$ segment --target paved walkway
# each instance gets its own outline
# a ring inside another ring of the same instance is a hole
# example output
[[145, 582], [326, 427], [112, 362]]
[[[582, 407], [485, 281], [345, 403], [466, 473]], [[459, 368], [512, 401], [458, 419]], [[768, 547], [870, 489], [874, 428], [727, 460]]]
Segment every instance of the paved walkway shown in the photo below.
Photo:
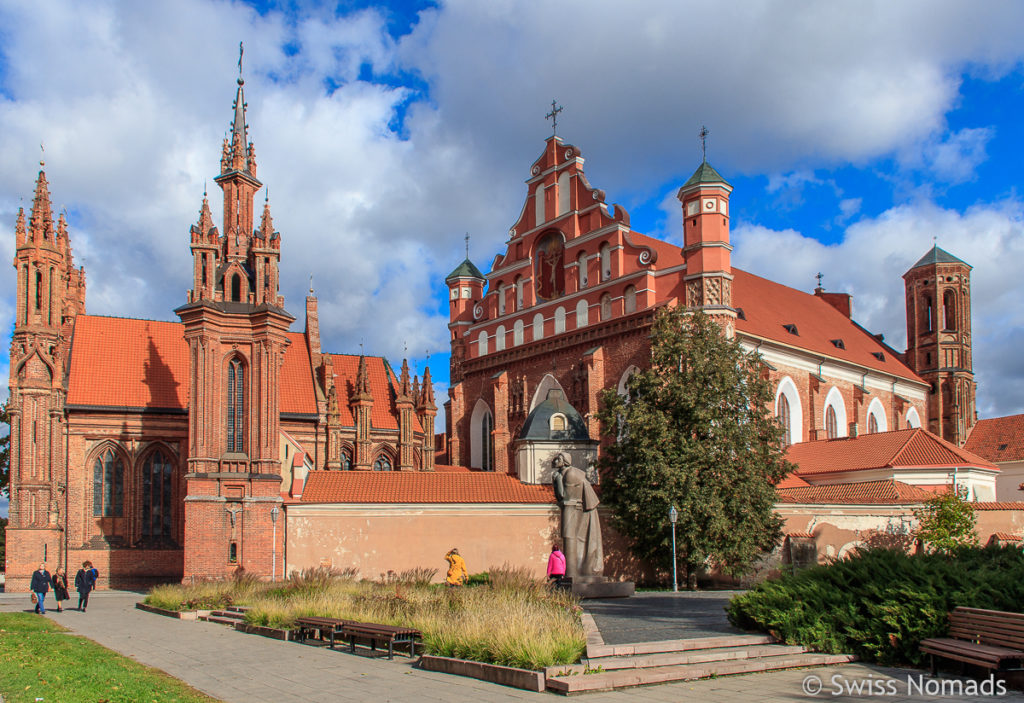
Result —
[[692, 592], [638, 592], [632, 598], [585, 601], [585, 610], [592, 614], [606, 644], [615, 644], [717, 636], [744, 633], [729, 624], [724, 609], [728, 602], [738, 591]]
[[[48, 616], [82, 635], [145, 664], [157, 667], [214, 697], [233, 703], [306, 703], [324, 701], [439, 701], [539, 701], [551, 698], [552, 694], [530, 693], [470, 679], [415, 669], [404, 656], [388, 661], [239, 633], [218, 624], [181, 621], [135, 610], [134, 603], [142, 598], [136, 593], [103, 591], [93, 594], [88, 613], [48, 611]], [[898, 695], [884, 697], [885, 701], [936, 700], [932, 695], [905, 697], [907, 676], [918, 677], [922, 672], [855, 665], [722, 678], [585, 695], [587, 703], [630, 701], [662, 703], [690, 700], [736, 703], [751, 701], [809, 701], [801, 688], [807, 677], [820, 677], [824, 690], [816, 698], [839, 701], [865, 701], [868, 697], [832, 696], [834, 683], [860, 685], [871, 677], [876, 683], [894, 679]], [[26, 594], [0, 594], [0, 612], [24, 611], [30, 609]], [[993, 698], [953, 696], [946, 700], [987, 702]], [[1024, 702], [1024, 696], [1014, 693], [997, 699]]]

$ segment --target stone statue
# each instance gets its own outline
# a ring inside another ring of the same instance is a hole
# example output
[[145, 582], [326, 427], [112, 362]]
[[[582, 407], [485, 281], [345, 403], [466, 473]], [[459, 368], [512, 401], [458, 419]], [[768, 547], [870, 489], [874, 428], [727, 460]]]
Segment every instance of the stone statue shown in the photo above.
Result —
[[576, 578], [601, 576], [603, 572], [603, 557], [601, 533], [597, 509], [599, 500], [584, 471], [571, 465], [571, 456], [566, 452], [558, 452], [551, 461], [554, 471], [552, 478], [555, 494], [561, 509], [561, 532], [563, 547], [566, 558], [566, 576]]

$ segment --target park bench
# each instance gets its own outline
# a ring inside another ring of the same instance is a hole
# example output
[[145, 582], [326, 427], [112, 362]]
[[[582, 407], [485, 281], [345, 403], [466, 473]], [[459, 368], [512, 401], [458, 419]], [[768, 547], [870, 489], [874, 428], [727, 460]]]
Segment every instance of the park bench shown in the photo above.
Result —
[[329, 637], [330, 648], [334, 649], [335, 639], [342, 631], [343, 626], [351, 621], [336, 618], [322, 617], [298, 617], [295, 622], [297, 632], [296, 641], [303, 642], [310, 636], [315, 634], [321, 641]]
[[1024, 614], [964, 607], [957, 607], [949, 615], [950, 629], [947, 637], [926, 639], [921, 642], [921, 651], [930, 655], [932, 676], [937, 674], [936, 657], [960, 661], [962, 667], [969, 664], [993, 670], [1020, 670], [1024, 665]]
[[376, 650], [378, 644], [388, 643], [388, 658], [393, 660], [394, 648], [395, 644], [407, 644], [409, 648], [409, 656], [415, 656], [416, 641], [422, 639], [421, 632], [410, 628], [368, 623], [348, 622], [341, 626], [341, 636], [348, 638], [351, 652], [355, 652], [355, 648], [357, 641], [368, 644], [372, 650]]

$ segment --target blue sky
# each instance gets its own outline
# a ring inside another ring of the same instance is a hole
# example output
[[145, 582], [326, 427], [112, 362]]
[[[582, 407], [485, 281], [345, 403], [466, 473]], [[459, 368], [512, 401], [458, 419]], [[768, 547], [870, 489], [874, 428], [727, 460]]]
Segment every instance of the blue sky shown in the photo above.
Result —
[[[1023, 4], [1015, 2], [867, 1], [820, 3], [756, 0], [744, 3], [463, 0], [436, 3], [155, 1], [146, 3], [0, 0], [0, 228], [0, 252], [11, 261], [17, 206], [29, 204], [43, 141], [54, 206], [68, 211], [76, 263], [86, 266], [89, 313], [169, 319], [190, 285], [188, 228], [196, 219], [204, 186], [217, 173], [220, 143], [230, 121], [239, 40], [244, 40], [249, 130], [283, 244], [282, 285], [288, 308], [300, 317], [311, 272], [319, 300], [324, 347], [342, 353], [367, 348], [398, 362], [405, 348], [419, 370], [429, 354], [440, 394], [447, 390], [447, 309], [443, 278], [462, 258], [464, 232], [472, 234], [472, 259], [485, 271], [521, 210], [529, 170], [551, 128], [544, 118], [553, 97], [563, 106], [558, 133], [582, 152], [589, 181], [631, 212], [634, 229], [678, 242], [680, 216], [673, 192], [700, 162], [700, 125], [709, 127], [708, 159], [732, 184], [734, 265], [810, 292], [821, 270], [826, 288], [853, 293], [855, 318], [899, 349], [906, 345], [901, 274], [935, 242], [973, 265], [974, 362], [982, 417], [1024, 412], [1024, 278], [1024, 206], [1017, 182], [1024, 138]], [[13, 267], [0, 268], [0, 326], [10, 330], [15, 286]]]

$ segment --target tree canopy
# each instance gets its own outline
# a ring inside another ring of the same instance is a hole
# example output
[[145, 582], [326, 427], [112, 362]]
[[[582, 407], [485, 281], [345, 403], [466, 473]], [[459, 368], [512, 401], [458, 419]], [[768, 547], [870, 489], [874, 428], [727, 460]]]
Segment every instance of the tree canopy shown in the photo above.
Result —
[[941, 493], [925, 502], [921, 508], [914, 510], [914, 516], [919, 522], [916, 535], [930, 550], [950, 555], [963, 547], [976, 546], [978, 540], [975, 528], [977, 519], [972, 505], [966, 498], [966, 490], [958, 486], [955, 491]]
[[726, 338], [718, 324], [703, 313], [672, 307], [658, 311], [651, 336], [651, 366], [628, 378], [625, 397], [610, 388], [603, 393], [599, 416], [607, 446], [601, 459], [603, 501], [613, 510], [615, 526], [633, 541], [635, 554], [671, 570], [671, 527], [668, 516], [671, 506], [678, 508], [677, 559], [688, 585], [693, 588], [698, 571], [715, 565], [733, 576], [746, 572], [757, 558], [774, 547], [781, 536], [781, 519], [772, 511], [777, 498], [774, 486], [794, 467], [783, 458], [783, 430], [771, 411], [773, 395], [758, 355], [744, 351], [737, 340]]

